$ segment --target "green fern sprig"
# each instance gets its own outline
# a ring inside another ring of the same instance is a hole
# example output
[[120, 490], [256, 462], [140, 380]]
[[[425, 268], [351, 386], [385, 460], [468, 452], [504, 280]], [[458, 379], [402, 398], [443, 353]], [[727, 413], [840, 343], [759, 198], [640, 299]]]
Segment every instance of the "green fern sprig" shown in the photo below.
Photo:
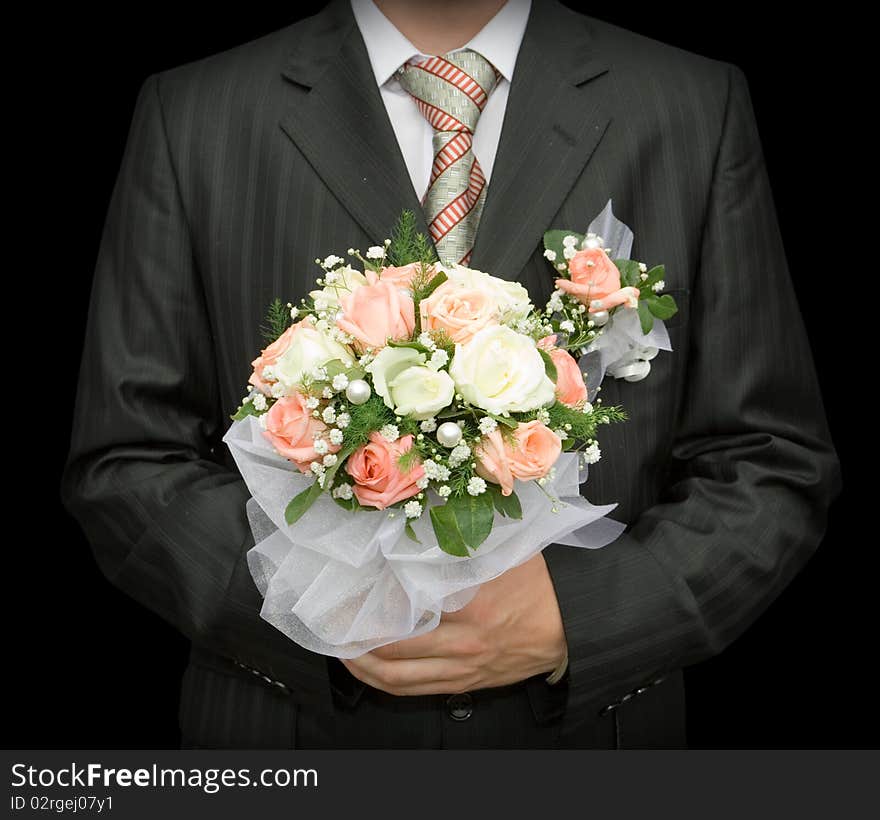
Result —
[[262, 336], [268, 345], [277, 340], [287, 329], [290, 325], [291, 319], [290, 306], [280, 300], [277, 296], [270, 304], [263, 324], [261, 325], [260, 330]]

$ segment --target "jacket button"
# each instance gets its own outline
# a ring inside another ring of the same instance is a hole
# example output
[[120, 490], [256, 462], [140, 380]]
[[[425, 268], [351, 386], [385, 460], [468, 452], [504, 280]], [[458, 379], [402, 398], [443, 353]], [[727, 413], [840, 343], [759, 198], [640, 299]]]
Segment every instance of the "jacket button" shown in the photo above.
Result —
[[471, 696], [466, 693], [452, 695], [447, 701], [447, 712], [452, 719], [458, 721], [463, 721], [469, 719], [473, 713], [473, 701]]

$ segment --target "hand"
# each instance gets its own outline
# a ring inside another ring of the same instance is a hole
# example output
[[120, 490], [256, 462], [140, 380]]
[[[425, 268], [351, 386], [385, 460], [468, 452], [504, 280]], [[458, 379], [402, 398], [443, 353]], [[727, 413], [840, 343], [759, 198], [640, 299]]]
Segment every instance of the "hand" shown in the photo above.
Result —
[[543, 555], [539, 555], [482, 585], [472, 601], [461, 610], [443, 614], [440, 624], [427, 634], [389, 644], [343, 663], [353, 675], [369, 685], [395, 695], [449, 694], [510, 684], [541, 673], [550, 673], [562, 662], [567, 649], [561, 616], [552, 582]]

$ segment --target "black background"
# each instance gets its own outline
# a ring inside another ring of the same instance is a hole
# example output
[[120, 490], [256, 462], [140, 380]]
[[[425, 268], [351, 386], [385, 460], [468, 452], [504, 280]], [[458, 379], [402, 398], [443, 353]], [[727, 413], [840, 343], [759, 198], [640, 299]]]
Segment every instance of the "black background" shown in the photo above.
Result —
[[[12, 47], [23, 48], [22, 70], [5, 76], [7, 131], [20, 144], [6, 155], [8, 175], [24, 184], [4, 190], [11, 210], [5, 246], [15, 252], [7, 273], [6, 326], [14, 329], [7, 361], [7, 436], [24, 446], [7, 464], [6, 606], [5, 676], [12, 688], [2, 745], [14, 748], [175, 748], [177, 697], [188, 646], [172, 628], [113, 588], [97, 569], [85, 539], [58, 502], [58, 482], [69, 439], [70, 422], [89, 288], [104, 218], [139, 86], [147, 75], [244, 42], [286, 25], [322, 3], [250, 8], [229, 17], [213, 6], [71, 7], [6, 31]], [[810, 333], [833, 436], [843, 463], [845, 495], [834, 505], [825, 543], [787, 590], [745, 634], [718, 656], [687, 671], [690, 744], [695, 747], [874, 747], [878, 741], [876, 680], [870, 672], [875, 645], [876, 536], [869, 502], [857, 498], [862, 481], [855, 461], [870, 440], [872, 402], [857, 382], [872, 376], [872, 348], [857, 346], [858, 327], [869, 326], [873, 203], [861, 135], [871, 128], [852, 79], [861, 75], [854, 25], [847, 14], [766, 19], [760, 4], [717, 5], [679, 11], [664, 4], [616, 9], [570, 2], [581, 10], [660, 40], [743, 67], [749, 80], [795, 287]]]

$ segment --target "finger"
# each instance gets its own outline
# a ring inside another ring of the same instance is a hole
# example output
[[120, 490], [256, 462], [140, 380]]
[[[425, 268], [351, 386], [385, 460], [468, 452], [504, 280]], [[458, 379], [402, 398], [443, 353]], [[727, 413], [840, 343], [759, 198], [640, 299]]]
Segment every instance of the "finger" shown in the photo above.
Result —
[[427, 658], [420, 659], [387, 661], [368, 653], [356, 659], [343, 661], [351, 673], [367, 684], [393, 694], [437, 694], [458, 691], [474, 679], [474, 671], [466, 666], [447, 659]]
[[423, 635], [394, 642], [378, 648], [369, 653], [384, 660], [392, 660], [453, 657], [457, 654], [456, 647], [466, 630], [459, 624], [441, 622], [435, 629]]

